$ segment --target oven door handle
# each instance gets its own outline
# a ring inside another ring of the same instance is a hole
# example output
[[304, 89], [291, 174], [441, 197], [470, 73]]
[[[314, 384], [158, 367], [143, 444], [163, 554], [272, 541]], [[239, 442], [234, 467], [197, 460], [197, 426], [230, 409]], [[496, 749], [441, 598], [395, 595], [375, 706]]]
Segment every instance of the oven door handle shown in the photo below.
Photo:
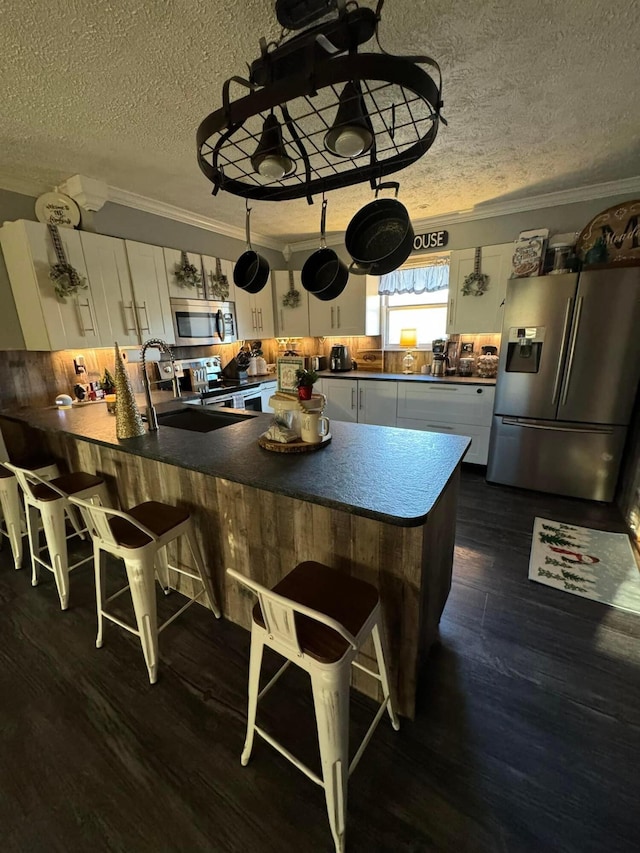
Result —
[[216, 330], [219, 338], [221, 342], [225, 342], [225, 333], [224, 316], [222, 310], [218, 309], [215, 316], [215, 320]]

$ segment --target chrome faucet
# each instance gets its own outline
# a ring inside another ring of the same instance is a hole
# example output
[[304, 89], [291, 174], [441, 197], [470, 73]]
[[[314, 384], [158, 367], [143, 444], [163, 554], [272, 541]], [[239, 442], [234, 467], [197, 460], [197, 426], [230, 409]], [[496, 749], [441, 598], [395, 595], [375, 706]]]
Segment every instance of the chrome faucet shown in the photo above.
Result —
[[173, 368], [173, 381], [175, 397], [178, 398], [181, 396], [179, 384], [175, 372], [175, 360], [170, 345], [161, 339], [153, 338], [143, 343], [141, 350], [142, 376], [146, 399], [146, 413], [149, 431], [158, 431], [158, 425], [156, 411], [152, 403], [150, 382], [147, 374], [146, 365], [146, 352], [148, 348], [153, 347], [169, 355]]

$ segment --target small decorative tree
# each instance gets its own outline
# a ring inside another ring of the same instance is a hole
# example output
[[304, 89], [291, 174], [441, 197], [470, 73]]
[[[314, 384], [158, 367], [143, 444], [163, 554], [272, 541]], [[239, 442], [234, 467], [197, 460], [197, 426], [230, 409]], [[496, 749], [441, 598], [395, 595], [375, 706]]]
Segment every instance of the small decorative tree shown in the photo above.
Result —
[[299, 399], [304, 400], [310, 400], [312, 396], [313, 384], [318, 380], [318, 373], [314, 370], [309, 370], [301, 368], [296, 371], [296, 379]]

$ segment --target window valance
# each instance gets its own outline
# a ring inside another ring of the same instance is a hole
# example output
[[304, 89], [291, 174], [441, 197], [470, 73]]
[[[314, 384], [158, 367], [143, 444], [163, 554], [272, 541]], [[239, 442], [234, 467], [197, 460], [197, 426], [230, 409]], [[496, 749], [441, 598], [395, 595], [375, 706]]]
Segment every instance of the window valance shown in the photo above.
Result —
[[449, 257], [435, 259], [431, 263], [425, 262], [423, 266], [408, 268], [402, 268], [380, 277], [378, 292], [382, 295], [388, 295], [431, 292], [446, 289], [449, 285]]

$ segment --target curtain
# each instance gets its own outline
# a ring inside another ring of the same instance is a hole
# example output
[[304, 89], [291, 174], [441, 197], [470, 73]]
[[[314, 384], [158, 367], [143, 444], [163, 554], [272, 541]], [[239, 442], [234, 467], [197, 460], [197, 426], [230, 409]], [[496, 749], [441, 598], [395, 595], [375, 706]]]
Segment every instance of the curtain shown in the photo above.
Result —
[[413, 293], [418, 294], [446, 289], [449, 285], [449, 258], [441, 259], [432, 264], [413, 268], [402, 268], [380, 277], [378, 291], [380, 295], [388, 295]]

